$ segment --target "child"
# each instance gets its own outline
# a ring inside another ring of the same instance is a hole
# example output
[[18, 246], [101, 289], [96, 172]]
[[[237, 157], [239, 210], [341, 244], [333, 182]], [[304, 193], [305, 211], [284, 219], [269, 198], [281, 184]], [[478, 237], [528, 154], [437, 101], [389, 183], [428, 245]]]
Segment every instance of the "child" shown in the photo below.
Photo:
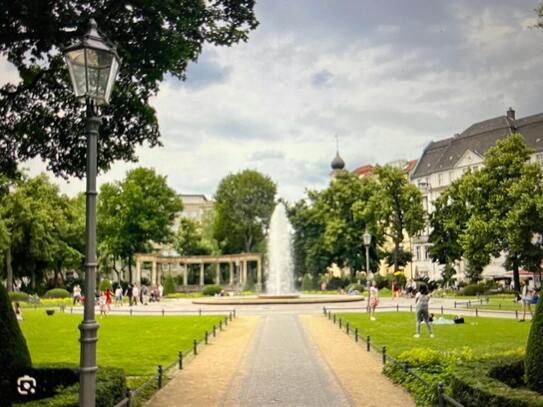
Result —
[[104, 292], [102, 292], [99, 298], [100, 311], [100, 315], [102, 316], [107, 314], [107, 307], [106, 296]]
[[416, 307], [416, 320], [417, 318], [416, 327], [416, 334], [414, 335], [415, 339], [420, 337], [420, 327], [422, 320], [426, 323], [430, 337], [434, 337], [429, 319], [428, 309], [428, 305], [429, 299], [427, 287], [424, 285], [422, 285], [419, 291], [416, 295], [415, 299]]
[[373, 280], [370, 289], [370, 294], [369, 303], [371, 314], [370, 313], [370, 318], [373, 322], [374, 321], [376, 320], [375, 313], [376, 308], [379, 302], [378, 295], [378, 291], [377, 284], [375, 280]]
[[22, 310], [20, 306], [19, 302], [15, 302], [15, 310], [16, 318], [18, 321], [22, 321], [23, 319], [22, 314]]

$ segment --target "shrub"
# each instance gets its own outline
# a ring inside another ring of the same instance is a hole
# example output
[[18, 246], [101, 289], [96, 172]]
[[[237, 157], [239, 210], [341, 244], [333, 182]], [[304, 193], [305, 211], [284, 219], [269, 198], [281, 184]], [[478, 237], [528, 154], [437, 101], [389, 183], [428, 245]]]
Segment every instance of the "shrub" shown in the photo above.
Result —
[[364, 290], [364, 286], [360, 284], [356, 283], [352, 283], [348, 285], [346, 289], [348, 291], [352, 289], [352, 290], [356, 290], [360, 292], [361, 294]]
[[526, 382], [529, 388], [540, 393], [543, 393], [543, 310], [541, 305], [543, 301], [540, 300], [537, 306], [530, 330], [527, 344], [525, 365], [526, 371]]
[[110, 280], [108, 279], [103, 279], [100, 281], [99, 290], [101, 292], [106, 291], [106, 289], [109, 289], [111, 292], [112, 290], [112, 284]]
[[[36, 378], [38, 383], [49, 382], [48, 387], [61, 390], [57, 394], [42, 399], [14, 405], [23, 407], [77, 407], [79, 404], [79, 373], [76, 367], [67, 368], [49, 367], [44, 367], [34, 368], [30, 375]], [[100, 367], [97, 372], [96, 381], [96, 407], [112, 407], [125, 397], [126, 383], [125, 375], [123, 370], [118, 368], [104, 367]]]
[[168, 274], [165, 279], [164, 286], [164, 293], [165, 295], [175, 293], [176, 291], [176, 286], [175, 281], [171, 274]]
[[220, 286], [216, 285], [207, 285], [203, 288], [202, 293], [203, 295], [208, 296], [213, 296], [220, 293], [222, 290], [222, 288]]
[[313, 280], [312, 276], [308, 273], [307, 273], [305, 274], [304, 274], [302, 282], [302, 290], [304, 291], [308, 291], [313, 289], [314, 287]]
[[29, 294], [24, 292], [9, 292], [8, 295], [9, 295], [9, 299], [13, 302], [20, 301], [28, 302], [29, 300]]
[[255, 291], [255, 283], [253, 278], [251, 277], [253, 276], [248, 275], [247, 278], [246, 285], [245, 283], [244, 291]]
[[493, 359], [483, 360], [457, 366], [452, 372], [450, 384], [452, 396], [467, 407], [483, 406], [488, 407], [543, 407], [543, 397], [538, 393], [520, 388], [513, 389], [508, 384], [522, 382], [523, 372], [523, 366], [522, 359], [511, 357], [502, 357]]
[[345, 288], [349, 283], [349, 281], [345, 279], [342, 279], [338, 277], [332, 277], [329, 281], [327, 287], [327, 288], [332, 290], [340, 288]]
[[13, 379], [15, 379], [14, 372], [31, 367], [31, 357], [27, 345], [12, 307], [12, 305], [4, 286], [0, 282], [0, 368], [0, 394], [8, 394]]
[[68, 298], [70, 297], [70, 293], [65, 289], [61, 288], [55, 288], [50, 290], [49, 290], [44, 294], [44, 298]]

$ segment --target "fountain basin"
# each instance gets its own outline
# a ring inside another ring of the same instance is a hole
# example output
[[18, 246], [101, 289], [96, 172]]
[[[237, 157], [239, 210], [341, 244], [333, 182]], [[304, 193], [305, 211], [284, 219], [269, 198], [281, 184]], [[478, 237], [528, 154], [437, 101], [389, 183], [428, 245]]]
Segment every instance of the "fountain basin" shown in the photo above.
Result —
[[274, 304], [313, 304], [317, 303], [322, 304], [332, 303], [353, 302], [364, 301], [364, 297], [356, 295], [270, 295], [263, 295], [261, 296], [220, 297], [200, 298], [192, 300], [192, 304], [213, 305], [251, 305]]

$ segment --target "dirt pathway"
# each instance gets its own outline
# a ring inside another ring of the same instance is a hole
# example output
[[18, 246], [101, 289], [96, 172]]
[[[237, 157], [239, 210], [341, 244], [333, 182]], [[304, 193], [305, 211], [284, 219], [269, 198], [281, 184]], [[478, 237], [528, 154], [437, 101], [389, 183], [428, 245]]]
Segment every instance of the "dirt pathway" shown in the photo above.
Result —
[[406, 407], [415, 406], [415, 403], [407, 391], [398, 385], [394, 384], [382, 374], [382, 364], [379, 357], [376, 353], [368, 353], [362, 347], [322, 316], [301, 316], [306, 331], [320, 351], [321, 355], [356, 405], [365, 407], [398, 406]]
[[244, 317], [235, 319], [225, 331], [221, 333], [215, 341], [206, 346], [202, 347], [197, 357], [186, 366], [184, 370], [177, 371], [171, 381], [145, 405], [149, 407], [176, 407], [180, 406], [203, 407], [217, 406], [221, 403], [234, 374], [238, 369], [247, 351], [260, 317]]

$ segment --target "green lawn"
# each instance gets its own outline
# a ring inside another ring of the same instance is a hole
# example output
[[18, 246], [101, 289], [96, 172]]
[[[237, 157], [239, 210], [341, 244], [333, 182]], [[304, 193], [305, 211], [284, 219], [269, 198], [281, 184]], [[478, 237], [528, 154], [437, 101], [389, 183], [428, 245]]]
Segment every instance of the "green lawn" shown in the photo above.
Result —
[[[192, 346], [193, 338], [201, 340], [206, 329], [211, 332], [213, 324], [217, 324], [225, 317], [215, 316], [116, 316], [111, 315], [101, 318], [97, 316], [99, 324], [97, 358], [98, 365], [122, 367], [128, 376], [148, 376], [154, 374], [158, 364], [166, 365], [174, 361], [180, 350], [186, 351]], [[56, 363], [64, 363], [79, 364], [79, 353], [80, 349], [78, 324], [82, 321], [82, 316], [59, 313], [58, 309], [53, 316], [47, 316], [43, 309], [25, 311], [21, 326], [30, 350], [33, 363], [45, 364]]]
[[476, 317], [465, 317], [465, 324], [443, 325], [433, 325], [435, 338], [429, 338], [425, 324], [421, 328], [421, 339], [414, 338], [415, 328], [415, 313], [401, 312], [385, 312], [377, 314], [377, 321], [370, 321], [368, 314], [336, 314], [344, 321], [349, 321], [351, 328], [358, 327], [362, 337], [370, 336], [372, 343], [380, 347], [385, 344], [390, 355], [396, 356], [405, 351], [417, 347], [426, 347], [441, 351], [461, 350], [465, 347], [470, 347], [475, 353], [480, 354], [501, 351], [514, 350], [525, 347], [530, 326], [529, 322], [520, 323], [515, 320]]

